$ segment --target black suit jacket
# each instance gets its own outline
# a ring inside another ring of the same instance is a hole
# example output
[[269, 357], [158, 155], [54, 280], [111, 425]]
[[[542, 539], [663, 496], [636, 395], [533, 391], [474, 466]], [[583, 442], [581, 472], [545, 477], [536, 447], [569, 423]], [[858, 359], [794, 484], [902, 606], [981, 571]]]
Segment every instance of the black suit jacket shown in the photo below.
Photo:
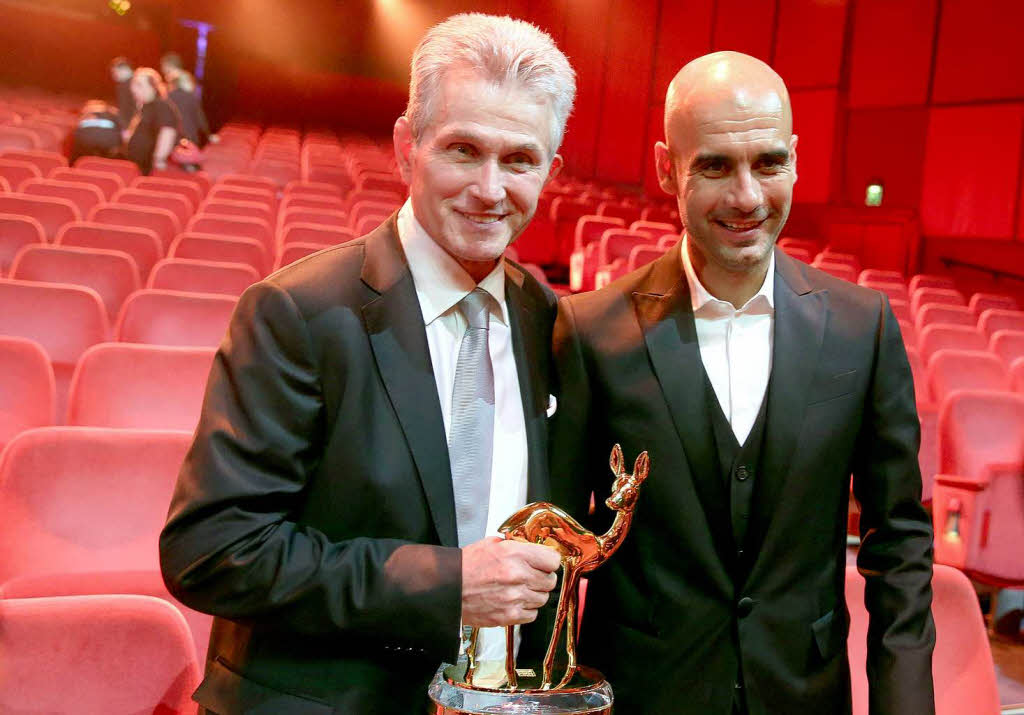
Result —
[[[368, 236], [316, 254], [278, 272], [245, 291], [215, 359], [196, 436], [182, 468], [160, 544], [162, 572], [172, 594], [190, 607], [216, 615], [204, 680], [194, 698], [214, 713], [405, 713], [422, 711], [428, 681], [442, 661], [455, 662], [461, 609], [461, 566], [446, 438], [420, 308], [392, 218]], [[556, 309], [553, 294], [511, 263], [506, 268], [506, 292], [527, 431], [529, 500], [547, 498], [546, 427], [550, 339]]]
[[750, 714], [841, 713], [850, 711], [849, 673], [845, 644], [849, 621], [844, 598], [845, 528], [851, 476], [862, 510], [862, 544], [857, 563], [867, 579], [866, 602], [871, 615], [868, 654], [872, 714], [932, 713], [931, 660], [935, 629], [930, 615], [932, 547], [930, 522], [920, 503], [919, 432], [911, 374], [896, 321], [883, 295], [836, 279], [776, 251], [774, 342], [762, 458], [743, 542], [735, 543], [731, 526], [737, 517], [715, 449], [689, 291], [677, 246], [662, 258], [597, 292], [562, 299], [554, 340], [561, 392], [552, 432], [552, 480], [557, 496], [582, 516], [593, 490], [600, 518], [611, 481], [606, 459], [613, 443], [622, 443], [628, 465], [642, 449], [650, 451], [651, 473], [642, 488], [631, 532], [611, 561], [591, 575], [581, 636], [581, 661], [603, 670], [616, 692], [616, 713], [728, 715], [740, 671]]

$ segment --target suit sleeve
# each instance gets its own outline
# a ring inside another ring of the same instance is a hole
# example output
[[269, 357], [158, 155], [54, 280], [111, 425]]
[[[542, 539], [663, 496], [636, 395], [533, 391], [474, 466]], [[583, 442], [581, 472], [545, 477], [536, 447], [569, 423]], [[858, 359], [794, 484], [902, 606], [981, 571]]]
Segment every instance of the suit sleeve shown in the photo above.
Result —
[[920, 433], [910, 368], [896, 319], [884, 296], [880, 296], [880, 318], [875, 365], [863, 416], [854, 465], [854, 492], [861, 506], [861, 545], [856, 563], [866, 581], [865, 603], [871, 619], [867, 638], [867, 668], [871, 715], [899, 715], [903, 713], [935, 713], [931, 665], [935, 634], [930, 608], [933, 534], [928, 516], [921, 503], [921, 478], [918, 460]]
[[327, 635], [331, 632], [419, 648], [442, 657], [454, 657], [461, 609], [461, 550], [390, 539], [355, 538], [337, 542], [296, 519], [305, 501], [307, 481], [317, 468], [322, 448], [323, 406], [319, 377], [306, 324], [291, 296], [273, 283], [263, 282], [245, 292], [213, 364], [201, 416], [193, 444], [183, 464], [160, 542], [161, 569], [168, 588], [175, 597], [196, 610], [239, 621], [258, 621], [263, 627], [284, 629], [293, 634]]

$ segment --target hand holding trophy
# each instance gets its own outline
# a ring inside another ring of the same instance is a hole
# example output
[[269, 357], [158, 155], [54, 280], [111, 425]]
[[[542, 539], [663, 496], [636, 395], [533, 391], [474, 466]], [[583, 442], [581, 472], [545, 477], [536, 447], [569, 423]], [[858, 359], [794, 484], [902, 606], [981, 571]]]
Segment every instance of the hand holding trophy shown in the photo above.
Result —
[[[474, 713], [608, 713], [612, 702], [611, 688], [598, 671], [576, 664], [576, 635], [580, 577], [604, 563], [620, 546], [630, 528], [640, 486], [648, 475], [650, 462], [647, 452], [642, 452], [635, 461], [632, 473], [626, 473], [622, 449], [617, 443], [611, 452], [610, 467], [615, 477], [611, 495], [604, 504], [617, 513], [608, 533], [596, 535], [587, 530], [562, 509], [547, 502], [534, 502], [523, 507], [508, 518], [498, 530], [505, 538], [550, 546], [560, 554], [563, 574], [554, 627], [543, 663], [543, 672], [539, 683], [532, 671], [517, 671], [514, 648], [514, 626], [506, 626], [505, 684], [498, 688], [475, 686], [477, 628], [470, 635], [466, 662], [441, 668], [430, 686], [429, 694], [436, 706], [436, 715], [460, 715]], [[563, 628], [566, 632], [567, 667], [558, 682], [554, 684], [554, 665]]]

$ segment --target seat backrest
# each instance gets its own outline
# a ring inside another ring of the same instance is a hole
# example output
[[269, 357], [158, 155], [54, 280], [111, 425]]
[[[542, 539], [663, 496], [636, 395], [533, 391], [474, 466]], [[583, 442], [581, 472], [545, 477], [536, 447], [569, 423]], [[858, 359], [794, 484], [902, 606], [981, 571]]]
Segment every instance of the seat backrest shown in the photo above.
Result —
[[837, 278], [850, 282], [855, 282], [857, 277], [857, 269], [849, 264], [821, 259], [815, 259], [815, 261], [812, 266]]
[[[933, 571], [932, 587], [933, 593], [932, 612], [935, 623], [936, 641], [932, 662], [936, 715], [962, 715], [966, 713], [998, 715], [1000, 708], [999, 694], [993, 661], [983, 618], [973, 586], [961, 572], [948, 566], [936, 564]], [[854, 715], [868, 715], [869, 710], [866, 665], [866, 643], [869, 619], [864, 603], [864, 579], [852, 564], [846, 567], [846, 601], [850, 616], [848, 644]]]
[[149, 191], [178, 194], [187, 200], [190, 213], [194, 213], [202, 200], [203, 194], [197, 185], [191, 182], [177, 179], [162, 177], [140, 176], [132, 182], [131, 188]]
[[[858, 279], [859, 285], [876, 290], [885, 294], [892, 300], [899, 300], [906, 304], [907, 308], [907, 316], [908, 320], [910, 316], [909, 305], [909, 295], [905, 285], [900, 283], [881, 281], [867, 280], [862, 277]], [[864, 270], [860, 273], [863, 277]]]
[[191, 203], [187, 198], [178, 193], [135, 188], [127, 188], [119, 191], [112, 199], [112, 203], [116, 204], [165, 209], [173, 213], [177, 220], [179, 226], [184, 226], [194, 213]]
[[836, 252], [827, 247], [815, 257], [815, 264], [823, 262], [834, 264], [839, 264], [846, 265], [854, 269], [855, 272], [853, 282], [856, 282], [861, 270], [859, 260], [855, 255], [846, 253]]
[[273, 233], [270, 225], [267, 221], [256, 218], [211, 215], [200, 212], [189, 223], [185, 231], [190, 232], [225, 237], [254, 239], [263, 246], [268, 255], [272, 255], [274, 251]]
[[550, 211], [550, 217], [553, 222], [558, 223], [570, 223], [575, 225], [578, 220], [584, 216], [589, 215], [596, 215], [596, 209], [595, 202], [591, 201], [581, 201], [567, 197], [560, 197], [554, 199], [551, 204]]
[[920, 287], [919, 289], [910, 289], [912, 311], [915, 316], [922, 306], [929, 304], [940, 304], [960, 306], [965, 306], [966, 302], [961, 292], [955, 289], [931, 287]]
[[1009, 376], [1011, 384], [1011, 388], [1018, 393], [1024, 393], [1024, 357], [1019, 357], [1010, 364], [1009, 372]]
[[104, 203], [94, 208], [88, 217], [88, 221], [107, 225], [132, 227], [148, 229], [155, 232], [165, 251], [169, 247], [172, 240], [181, 230], [181, 226], [176, 215], [168, 209], [124, 204]]
[[1024, 458], [1024, 396], [1010, 392], [1000, 392], [980, 390], [962, 390], [950, 394], [940, 409], [938, 421], [939, 473], [957, 475], [976, 480], [982, 479], [986, 466], [997, 464], [1019, 464]]
[[294, 197], [303, 196], [321, 196], [333, 199], [342, 199], [341, 194], [337, 186], [332, 184], [296, 180], [287, 183], [284, 188], [284, 195], [286, 198], [290, 196]]
[[1020, 310], [1017, 301], [1011, 296], [1002, 294], [984, 293], [974, 293], [969, 302], [969, 307], [976, 316], [980, 316], [986, 309], [995, 308], [1006, 310]]
[[118, 190], [124, 188], [124, 182], [120, 175], [108, 172], [94, 171], [77, 168], [59, 168], [50, 173], [49, 178], [66, 182], [73, 182], [93, 186], [101, 191], [104, 201], [109, 201]]
[[627, 261], [627, 271], [631, 271], [637, 268], [652, 262], [663, 255], [664, 251], [655, 245], [639, 245], [632, 248]]
[[203, 215], [258, 218], [263, 220], [269, 225], [273, 225], [274, 219], [274, 214], [268, 205], [261, 202], [228, 200], [216, 198], [206, 200], [201, 206], [199, 213]]
[[209, 293], [240, 296], [244, 290], [261, 278], [256, 268], [248, 264], [196, 259], [168, 258], [160, 261], [155, 267], [146, 286], [152, 288], [197, 293]]
[[163, 599], [137, 595], [94, 595], [0, 600], [0, 658], [5, 666], [4, 678], [0, 680], [0, 712], [157, 713], [164, 715], [185, 715], [196, 711], [190, 696], [200, 681], [200, 672], [188, 627], [180, 611]]
[[912, 320], [909, 301], [891, 297], [890, 296], [889, 303], [894, 315], [898, 320], [912, 323]]
[[78, 182], [70, 182], [53, 179], [30, 179], [21, 184], [21, 193], [38, 196], [46, 196], [66, 199], [75, 204], [81, 216], [85, 216], [95, 206], [104, 201], [104, 197], [102, 193], [97, 187], [90, 184]]
[[217, 347], [223, 339], [237, 300], [231, 296], [212, 294], [188, 293], [156, 289], [143, 289], [133, 294], [127, 299], [119, 317], [115, 333], [118, 341], [136, 343], [201, 347]]
[[641, 220], [668, 223], [675, 225], [678, 233], [679, 218], [677, 210], [663, 206], [646, 206], [641, 213]]
[[936, 402], [941, 403], [953, 390], [1009, 390], [1009, 382], [1006, 368], [997, 356], [987, 351], [940, 349], [932, 354], [927, 369], [930, 390]]
[[598, 262], [600, 266], [606, 266], [616, 259], [628, 260], [630, 253], [635, 246], [654, 245], [650, 236], [642, 233], [635, 233], [627, 230], [617, 229], [609, 229], [604, 232], [601, 237], [598, 250]]
[[75, 161], [74, 167], [86, 170], [118, 174], [125, 186], [130, 185], [134, 179], [140, 175], [139, 167], [131, 161], [91, 156], [82, 156]]
[[1024, 311], [1018, 311], [998, 309], [986, 309], [980, 316], [978, 324], [979, 330], [990, 339], [998, 330], [1011, 330], [1024, 331]]
[[795, 247], [786, 247], [780, 249], [786, 254], [795, 259], [809, 264], [812, 259], [811, 254], [803, 248]]
[[271, 267], [272, 258], [261, 243], [254, 239], [188, 232], [184, 232], [177, 237], [171, 247], [167, 257], [246, 264], [258, 272], [260, 276], [266, 275]]
[[345, 203], [339, 197], [322, 194], [316, 194], [297, 193], [293, 194], [286, 194], [281, 204], [281, 211], [291, 208], [301, 208], [322, 209], [338, 211], [346, 211], [347, 207]]
[[359, 236], [366, 235], [385, 222], [389, 218], [389, 214], [364, 214], [353, 226], [353, 232]]
[[914, 384], [916, 401], [917, 405], [929, 405], [932, 401], [931, 391], [928, 384], [927, 375], [919, 353], [915, 347], [907, 346], [906, 353], [911, 370]]
[[655, 241], [666, 235], [675, 235], [679, 232], [674, 225], [670, 223], [638, 220], [630, 224], [629, 229], [634, 232], [647, 234]]
[[4, 126], [0, 125], [0, 150], [14, 149], [21, 150], [28, 150], [37, 149], [41, 144], [40, 138], [36, 133], [24, 128], [12, 126]]
[[55, 245], [120, 251], [129, 255], [135, 261], [141, 282], [145, 282], [155, 264], [163, 254], [163, 247], [155, 232], [149, 229], [121, 226], [113, 226], [90, 222], [73, 222], [64, 226], [58, 234], [55, 241]]
[[49, 176], [53, 170], [67, 167], [68, 163], [66, 158], [58, 152], [38, 150], [5, 150], [0, 153], [0, 158], [28, 162], [36, 166], [44, 177]]
[[904, 344], [908, 348], [912, 347], [917, 348], [918, 346], [918, 333], [912, 322], [905, 320], [897, 319], [897, 321]]
[[181, 463], [191, 442], [188, 431], [154, 431], [75, 427], [44, 427], [20, 433], [8, 445], [0, 459], [0, 541], [0, 583], [15, 577], [37, 574], [95, 571], [158, 570], [158, 540]]
[[[345, 212], [327, 209], [315, 209], [299, 207], [285, 209], [281, 214], [280, 225], [286, 227], [293, 223], [310, 223], [341, 228], [349, 228], [349, 217]], [[367, 215], [372, 215], [368, 212], [364, 212], [355, 221], [360, 220]]]
[[215, 350], [211, 348], [172, 347], [121, 343], [104, 343], [91, 347], [81, 358], [72, 379], [68, 402], [67, 425], [120, 428], [194, 431], [199, 417], [205, 386]]
[[42, 227], [47, 240], [52, 241], [61, 227], [67, 222], [81, 220], [81, 214], [76, 206], [70, 201], [66, 199], [18, 193], [5, 193], [0, 195], [0, 213], [4, 213], [30, 216], [36, 219]]
[[46, 240], [42, 225], [35, 219], [28, 216], [0, 213], [0, 275], [6, 275], [16, 254], [23, 246], [31, 244], [42, 244]]
[[894, 283], [906, 287], [906, 283], [903, 275], [900, 271], [869, 268], [862, 270], [858, 277], [858, 283], [864, 285], [866, 280], [875, 283]]
[[[398, 209], [401, 203], [392, 203], [384, 200], [359, 198], [361, 199], [352, 202], [348, 217], [351, 227], [355, 227], [361, 219], [368, 215], [389, 215]], [[297, 221], [300, 219], [295, 218], [291, 221]]]
[[586, 215], [577, 220], [574, 236], [574, 250], [583, 250], [588, 244], [599, 242], [604, 231], [617, 228], [624, 229], [626, 224], [621, 217], [609, 216]]
[[278, 190], [275, 182], [265, 177], [239, 174], [227, 174], [221, 176], [218, 183], [222, 185], [239, 186], [249, 188], [264, 189], [272, 193]]
[[325, 249], [324, 245], [312, 243], [300, 242], [293, 242], [283, 246], [282, 250], [275, 264], [275, 270], [282, 267], [290, 264], [304, 257]]
[[996, 355], [1008, 366], [1018, 358], [1024, 357], [1024, 330], [1000, 330], [991, 335], [989, 342], [989, 350]]
[[917, 274], [910, 279], [909, 288], [911, 295], [915, 294], [920, 288], [933, 288], [955, 290], [956, 286], [954, 280], [948, 276], [944, 276], [928, 274]]
[[10, 187], [11, 191], [18, 191], [22, 183], [33, 178], [41, 178], [42, 174], [36, 166], [28, 162], [0, 158], [0, 176], [6, 180]]
[[283, 229], [281, 236], [281, 244], [283, 248], [293, 243], [319, 244], [321, 246], [338, 245], [354, 239], [357, 235], [352, 231], [345, 228], [340, 228], [318, 224], [304, 223], [291, 223]]
[[172, 166], [165, 169], [153, 169], [147, 178], [164, 179], [170, 179], [191, 184], [199, 190], [201, 198], [206, 196], [212, 187], [212, 181], [205, 171], [187, 172]]
[[25, 430], [55, 424], [55, 379], [48, 355], [38, 343], [27, 338], [0, 335], [0, 451], [17, 434]]
[[206, 196], [207, 200], [228, 201], [240, 201], [260, 203], [272, 209], [276, 208], [276, 200], [274, 194], [266, 188], [259, 188], [234, 185], [227, 185], [219, 183], [214, 186]]
[[598, 205], [596, 214], [600, 216], [615, 217], [622, 218], [625, 224], [631, 224], [641, 220], [642, 210], [640, 206], [629, 204], [624, 204], [617, 201], [602, 201]]
[[21, 280], [69, 284], [86, 286], [95, 290], [103, 301], [111, 320], [115, 319], [122, 303], [133, 292], [141, 287], [139, 271], [131, 256], [123, 252], [114, 250], [53, 245], [30, 244], [22, 248], [12, 263], [10, 277]]
[[933, 353], [938, 350], [946, 348], [962, 350], [975, 350], [984, 351], [987, 347], [987, 342], [984, 336], [976, 329], [968, 326], [935, 324], [928, 326], [919, 333], [917, 342], [923, 362], [927, 366]]
[[920, 307], [917, 313], [915, 323], [919, 332], [929, 325], [935, 324], [954, 325], [962, 325], [972, 327], [977, 327], [977, 317], [968, 307], [942, 304], [927, 304]]

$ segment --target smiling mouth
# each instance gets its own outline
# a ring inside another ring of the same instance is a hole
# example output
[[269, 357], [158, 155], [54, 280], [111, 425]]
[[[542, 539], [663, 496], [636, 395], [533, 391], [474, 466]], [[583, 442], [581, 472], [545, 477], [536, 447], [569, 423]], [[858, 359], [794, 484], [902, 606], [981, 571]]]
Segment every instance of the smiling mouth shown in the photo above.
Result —
[[476, 213], [461, 211], [456, 209], [456, 212], [463, 217], [472, 222], [483, 225], [495, 223], [505, 218], [507, 214]]
[[714, 221], [720, 226], [730, 231], [739, 233], [749, 231], [759, 227], [768, 219], [750, 220], [728, 220], [722, 219]]

